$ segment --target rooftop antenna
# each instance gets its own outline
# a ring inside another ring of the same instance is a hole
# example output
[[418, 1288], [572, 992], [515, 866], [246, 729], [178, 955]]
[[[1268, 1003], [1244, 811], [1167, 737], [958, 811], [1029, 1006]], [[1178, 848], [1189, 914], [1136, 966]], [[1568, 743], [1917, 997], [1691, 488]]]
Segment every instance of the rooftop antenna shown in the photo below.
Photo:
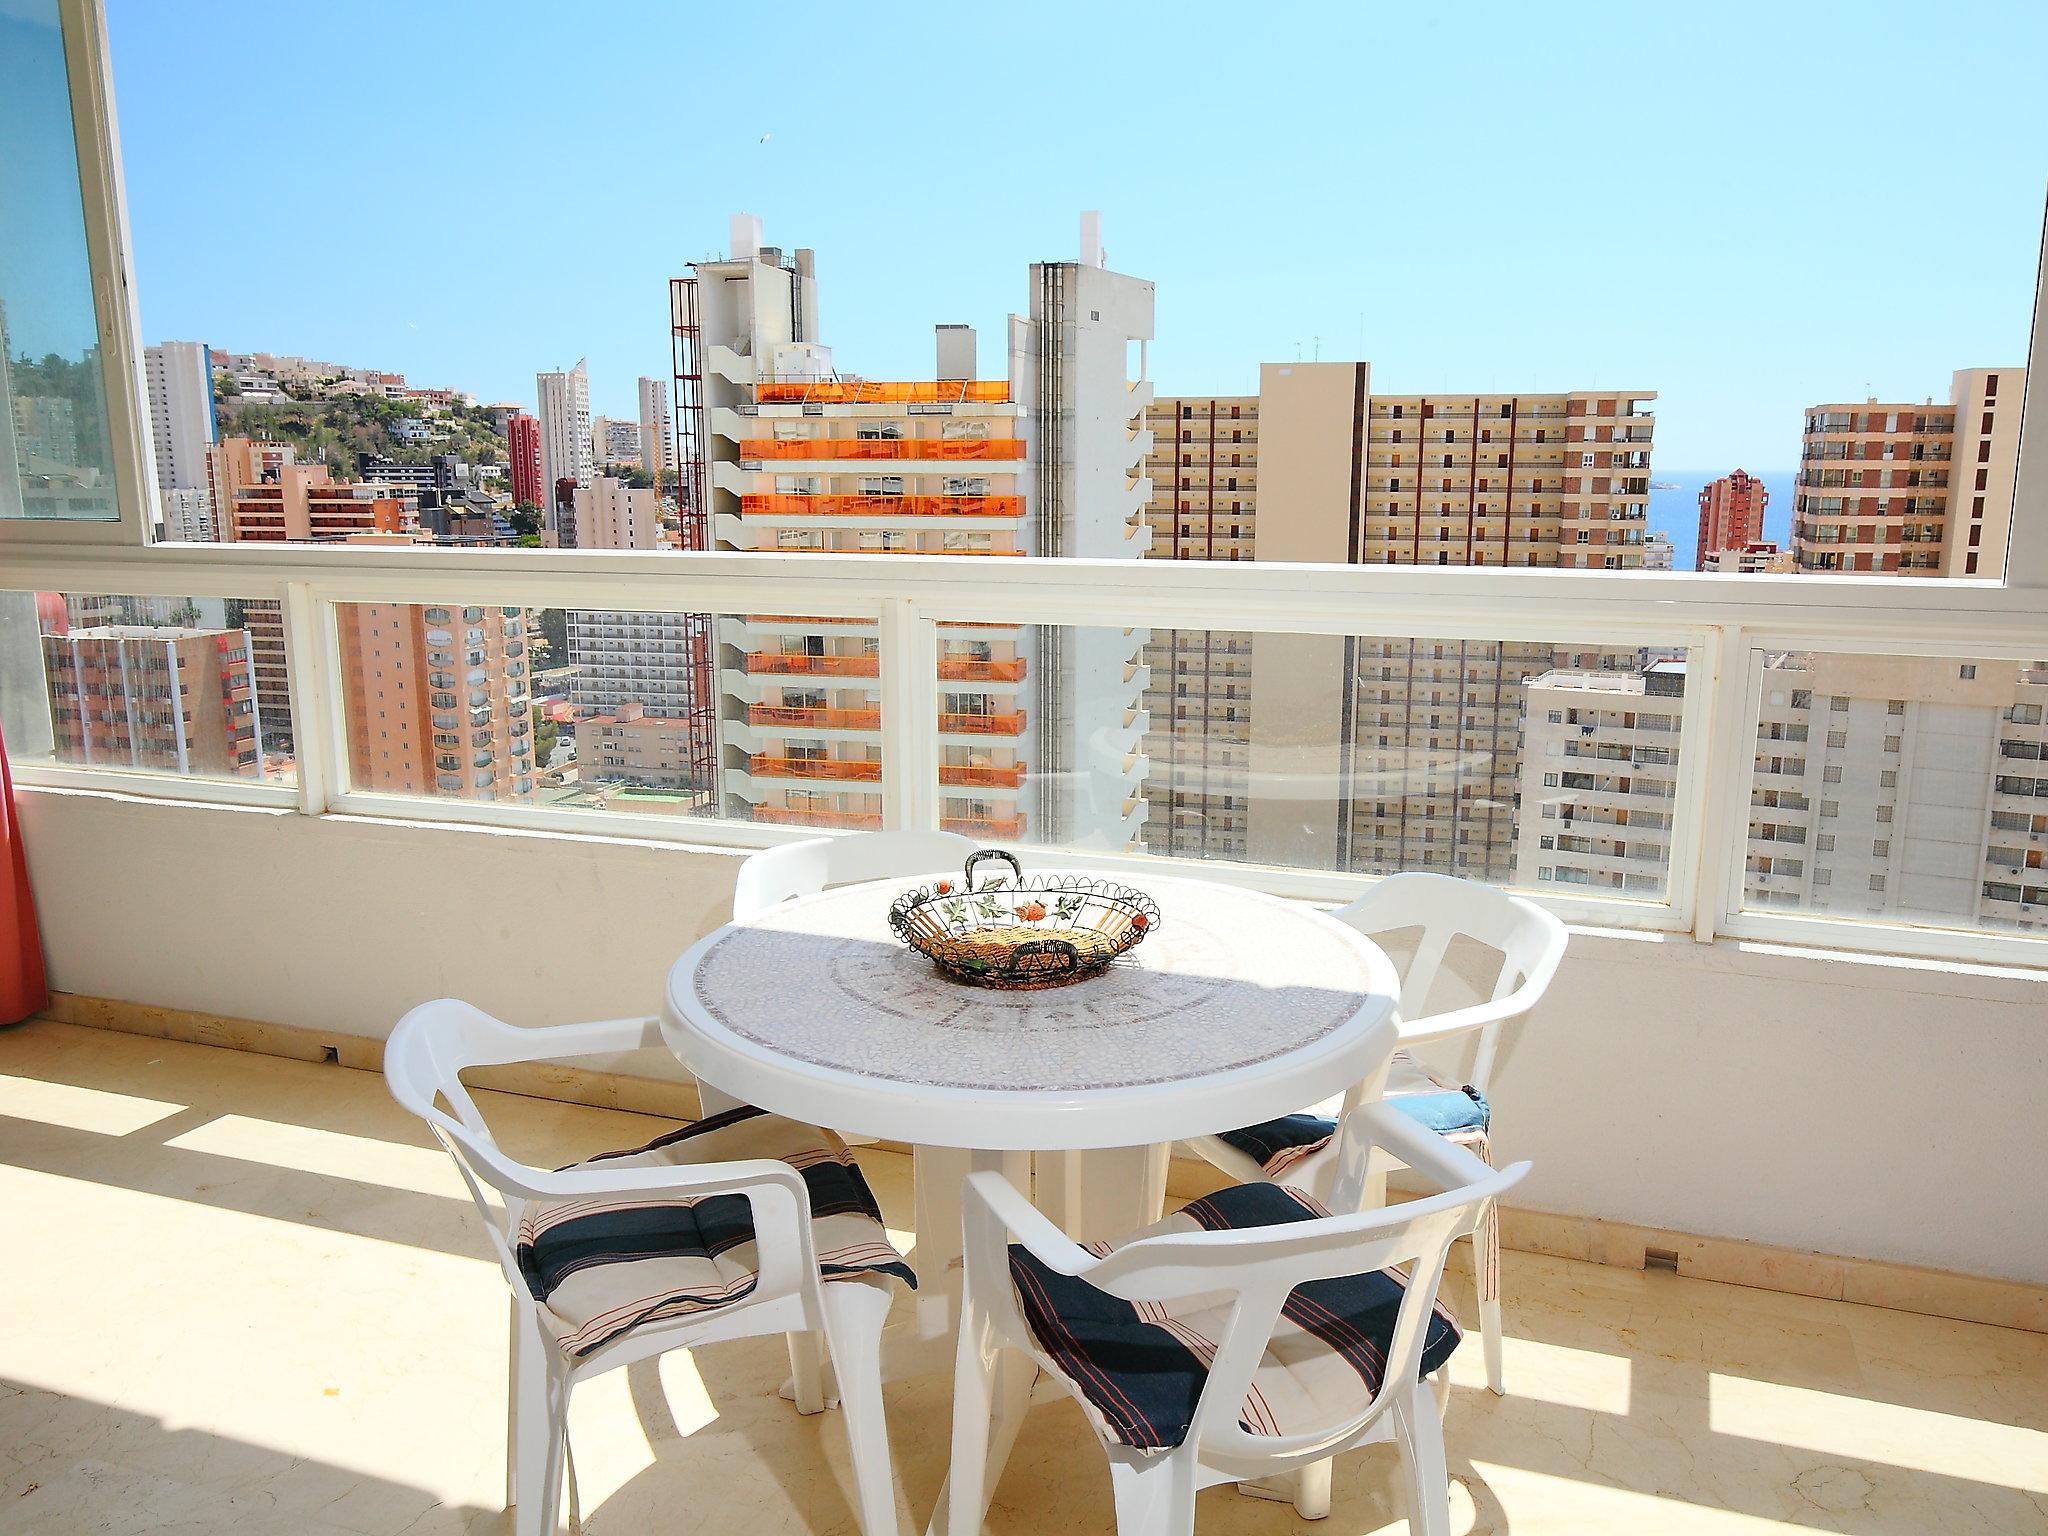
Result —
[[1319, 363], [1320, 357], [1320, 336], [1313, 337], [1314, 345], [1313, 360]]

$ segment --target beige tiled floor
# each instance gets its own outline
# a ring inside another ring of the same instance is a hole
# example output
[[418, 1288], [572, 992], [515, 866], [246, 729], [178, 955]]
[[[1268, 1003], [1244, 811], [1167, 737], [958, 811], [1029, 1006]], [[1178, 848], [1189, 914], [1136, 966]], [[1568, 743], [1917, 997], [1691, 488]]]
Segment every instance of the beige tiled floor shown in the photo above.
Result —
[[[368, 1074], [35, 1022], [0, 1034], [0, 1313], [13, 1323], [0, 1347], [0, 1532], [502, 1532], [504, 1285], [451, 1167]], [[2048, 1337], [1510, 1253], [1506, 1266], [1509, 1398], [1483, 1391], [1475, 1349], [1460, 1351], [1448, 1431], [1457, 1529], [1501, 1533], [1740, 1533], [1791, 1527], [1861, 1533], [2048, 1532]], [[786, 1365], [778, 1344], [754, 1341], [627, 1368], [581, 1390], [571, 1420], [582, 1512], [591, 1533], [853, 1532], [837, 1414], [801, 1420], [773, 1393]], [[997, 1531], [1106, 1532], [1111, 1520], [1104, 1463], [1071, 1406], [1049, 1403], [1032, 1413], [990, 1520]], [[495, 1096], [486, 1104], [514, 1154], [549, 1163], [644, 1138], [656, 1123], [615, 1113]], [[931, 1377], [889, 1389], [907, 1529], [921, 1528], [944, 1473], [948, 1384]], [[1342, 1460], [1328, 1535], [1403, 1529], [1388, 1450]], [[1289, 1509], [1217, 1490], [1202, 1496], [1203, 1532], [1306, 1531]], [[910, 1209], [903, 1159], [864, 1155], [892, 1221]]]

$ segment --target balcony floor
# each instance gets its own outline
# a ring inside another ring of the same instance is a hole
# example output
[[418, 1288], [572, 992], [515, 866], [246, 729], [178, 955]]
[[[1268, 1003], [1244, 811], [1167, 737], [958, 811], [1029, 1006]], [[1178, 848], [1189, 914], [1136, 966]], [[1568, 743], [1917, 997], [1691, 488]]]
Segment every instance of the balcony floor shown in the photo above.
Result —
[[[0, 1529], [27, 1532], [429, 1533], [509, 1530], [502, 1491], [505, 1288], [451, 1164], [370, 1074], [35, 1021], [0, 1035], [0, 1205], [11, 1217], [0, 1305], [18, 1324], [0, 1351]], [[2048, 1530], [2048, 1336], [1513, 1253], [1505, 1261], [1509, 1398], [1484, 1392], [1476, 1336], [1455, 1356], [1448, 1436], [1456, 1532], [1747, 1533], [1780, 1528], [1944, 1536]], [[580, 1388], [571, 1422], [587, 1530], [854, 1533], [838, 1415], [801, 1419], [773, 1394], [787, 1364], [779, 1341], [750, 1341], [627, 1368]], [[990, 1518], [995, 1531], [1110, 1531], [1107, 1470], [1076, 1410], [1049, 1403], [1032, 1412]], [[549, 1165], [644, 1139], [662, 1126], [643, 1117], [492, 1094], [483, 1103], [513, 1155]], [[909, 1530], [922, 1529], [944, 1469], [949, 1382], [935, 1377], [891, 1387], [889, 1401]], [[1373, 1448], [1340, 1461], [1328, 1536], [1402, 1529], [1391, 1449]], [[1202, 1532], [1306, 1532], [1289, 1509], [1216, 1489], [1201, 1498]], [[907, 1160], [870, 1150], [861, 1155], [894, 1225], [910, 1211]], [[1465, 1312], [1470, 1293], [1462, 1268], [1447, 1292]]]

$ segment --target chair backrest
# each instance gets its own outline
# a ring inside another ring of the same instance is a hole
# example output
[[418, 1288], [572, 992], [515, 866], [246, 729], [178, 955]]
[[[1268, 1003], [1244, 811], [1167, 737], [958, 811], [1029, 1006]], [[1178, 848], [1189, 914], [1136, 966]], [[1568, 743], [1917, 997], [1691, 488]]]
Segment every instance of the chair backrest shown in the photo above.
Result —
[[[1137, 1240], [1117, 1249], [1085, 1275], [1090, 1284], [1128, 1301], [1167, 1301], [1181, 1297], [1226, 1294], [1234, 1297], [1191, 1423], [1189, 1438], [1204, 1450], [1235, 1458], [1306, 1458], [1322, 1448], [1345, 1444], [1381, 1415], [1417, 1377], [1449, 1245], [1474, 1227], [1483, 1206], [1520, 1181], [1531, 1165], [1522, 1161], [1474, 1183], [1390, 1208], [1276, 1226], [1166, 1234]], [[1399, 1267], [1408, 1275], [1377, 1390], [1362, 1411], [1285, 1436], [1253, 1435], [1240, 1425], [1240, 1411], [1291, 1292], [1306, 1282]]]
[[959, 869], [978, 844], [958, 834], [939, 831], [909, 831], [856, 834], [786, 843], [752, 854], [743, 864], [736, 881], [733, 906], [734, 921], [747, 922], [784, 901], [841, 884]]
[[[1496, 1060], [1502, 1025], [1528, 1012], [1540, 1000], [1565, 950], [1568, 935], [1561, 921], [1533, 903], [1488, 885], [1449, 876], [1406, 872], [1381, 879], [1364, 896], [1333, 914], [1369, 936], [1419, 928], [1420, 940], [1403, 976], [1400, 1010], [1404, 1032], [1426, 1029], [1431, 1035], [1476, 1027], [1481, 1033], [1469, 1081], [1483, 1093]], [[1501, 955], [1486, 1002], [1432, 1016], [1427, 1008], [1451, 944], [1463, 937]]]

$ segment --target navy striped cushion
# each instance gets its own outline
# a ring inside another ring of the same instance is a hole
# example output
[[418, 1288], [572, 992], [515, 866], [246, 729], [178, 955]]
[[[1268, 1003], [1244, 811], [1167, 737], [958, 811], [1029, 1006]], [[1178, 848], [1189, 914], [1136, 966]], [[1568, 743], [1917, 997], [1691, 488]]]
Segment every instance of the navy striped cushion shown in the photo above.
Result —
[[[522, 1213], [516, 1250], [520, 1270], [565, 1351], [583, 1357], [637, 1326], [730, 1304], [752, 1293], [758, 1278], [751, 1204], [742, 1194], [720, 1194], [703, 1197], [593, 1197], [537, 1202]], [[832, 1133], [741, 1106], [657, 1138], [640, 1148], [603, 1154], [583, 1164], [637, 1167], [693, 1165], [771, 1158], [796, 1167], [806, 1184], [821, 1273], [828, 1279], [863, 1274], [889, 1274], [915, 1287], [915, 1275], [890, 1242], [871, 1190], [844, 1145]]]
[[[1143, 1450], [1173, 1447], [1184, 1442], [1233, 1298], [1213, 1295], [1159, 1303], [1130, 1303], [1049, 1268], [1019, 1244], [1009, 1249], [1013, 1289], [1045, 1363], [1064, 1378], [1108, 1438]], [[1393, 1270], [1307, 1282], [1293, 1290], [1240, 1412], [1240, 1421], [1251, 1434], [1281, 1435], [1316, 1430], [1357, 1415], [1378, 1391], [1406, 1280]], [[1315, 1219], [1329, 1213], [1300, 1192], [1273, 1183], [1228, 1187], [1121, 1241], [1167, 1232], [1268, 1226]], [[1420, 1366], [1425, 1375], [1444, 1364], [1461, 1339], [1457, 1323], [1439, 1302], [1431, 1315]]]
[[[1266, 1172], [1275, 1177], [1327, 1145], [1336, 1133], [1336, 1119], [1306, 1113], [1290, 1115], [1254, 1126], [1221, 1133], [1219, 1139], [1256, 1161]], [[1385, 1102], [1430, 1130], [1447, 1135], [1484, 1133], [1490, 1124], [1490, 1105], [1475, 1087], [1443, 1088], [1432, 1085], [1430, 1090], [1389, 1095]]]

